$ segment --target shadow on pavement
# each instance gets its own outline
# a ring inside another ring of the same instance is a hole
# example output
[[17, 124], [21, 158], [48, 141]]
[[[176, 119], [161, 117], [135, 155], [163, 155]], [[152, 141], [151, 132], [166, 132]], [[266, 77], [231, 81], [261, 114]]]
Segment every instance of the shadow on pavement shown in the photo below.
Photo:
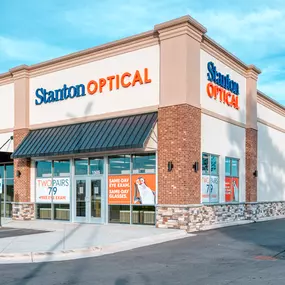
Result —
[[19, 237], [17, 236], [31, 235], [38, 234], [49, 233], [50, 231], [39, 230], [27, 229], [9, 228], [8, 228], [2, 227], [4, 228], [0, 228], [0, 239], [2, 238]]
[[285, 250], [285, 219], [281, 219], [279, 220], [275, 220], [264, 222], [253, 223], [245, 225], [222, 228], [214, 230], [199, 233], [200, 237], [206, 235], [210, 238], [223, 240], [223, 245], [221, 246], [232, 248], [238, 247], [242, 250], [247, 250], [247, 248], [252, 248], [253, 252], [257, 255], [264, 254], [273, 257], [278, 254]]

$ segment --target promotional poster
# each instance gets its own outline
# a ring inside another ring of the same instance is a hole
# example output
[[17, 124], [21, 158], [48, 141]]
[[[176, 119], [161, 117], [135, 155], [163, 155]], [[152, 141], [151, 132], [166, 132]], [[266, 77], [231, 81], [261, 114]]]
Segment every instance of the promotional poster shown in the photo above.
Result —
[[238, 202], [239, 200], [239, 178], [233, 177], [225, 177], [225, 201], [228, 202]]
[[155, 205], [156, 197], [156, 179], [155, 174], [135, 174], [137, 175], [132, 175], [132, 199], [131, 203], [133, 204], [144, 205]]
[[203, 175], [202, 178], [202, 202], [205, 203], [210, 203], [219, 202], [218, 192], [219, 186], [219, 178], [214, 176], [210, 177], [209, 175]]
[[155, 174], [136, 174], [134, 175], [110, 175], [108, 178], [108, 203], [115, 205], [131, 204], [142, 205], [155, 205], [156, 197], [156, 178]]
[[36, 179], [36, 202], [39, 203], [51, 203], [52, 200], [54, 202], [52, 203], [61, 204], [66, 204], [70, 203], [70, 178], [40, 178]]
[[108, 177], [108, 202], [111, 206], [111, 204], [115, 205], [130, 204], [130, 175], [112, 175]]

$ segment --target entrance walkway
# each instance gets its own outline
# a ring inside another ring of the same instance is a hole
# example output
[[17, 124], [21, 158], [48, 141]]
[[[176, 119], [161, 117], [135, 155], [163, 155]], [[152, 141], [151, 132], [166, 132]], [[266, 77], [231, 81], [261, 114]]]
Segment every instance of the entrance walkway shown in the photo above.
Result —
[[[64, 260], [80, 258], [113, 253], [149, 245], [192, 236], [192, 235], [180, 230], [174, 230], [158, 229], [152, 226], [136, 226], [112, 224], [107, 225], [85, 224], [77, 224], [61, 222], [41, 221], [3, 221], [3, 227], [0, 231], [0, 263], [33, 262]], [[35, 229], [35, 233], [26, 231]], [[24, 230], [22, 236], [20, 229]], [[1, 239], [1, 231], [3, 237]]]

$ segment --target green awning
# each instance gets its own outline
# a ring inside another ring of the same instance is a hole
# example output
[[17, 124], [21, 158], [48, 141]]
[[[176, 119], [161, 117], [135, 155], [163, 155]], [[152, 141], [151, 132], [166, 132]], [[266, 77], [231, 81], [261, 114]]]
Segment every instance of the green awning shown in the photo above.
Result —
[[151, 113], [128, 116], [75, 124], [39, 129], [30, 131], [12, 155], [12, 158], [25, 158], [63, 155], [85, 153], [90, 153], [106, 151], [110, 151], [128, 149], [137, 149], [144, 148], [146, 142], [157, 120], [157, 112]]

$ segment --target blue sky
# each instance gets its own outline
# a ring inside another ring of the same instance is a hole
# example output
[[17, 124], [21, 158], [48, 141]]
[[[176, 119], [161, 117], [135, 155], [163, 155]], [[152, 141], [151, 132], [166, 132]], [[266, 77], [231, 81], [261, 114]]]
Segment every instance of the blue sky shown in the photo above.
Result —
[[155, 24], [189, 14], [205, 26], [208, 30], [208, 35], [246, 63], [255, 65], [262, 69], [262, 74], [259, 78], [258, 89], [285, 105], [285, 9], [284, 0], [144, 0], [29, 0], [0, 0], [0, 73], [21, 64], [32, 64], [101, 44], [152, 29]]

